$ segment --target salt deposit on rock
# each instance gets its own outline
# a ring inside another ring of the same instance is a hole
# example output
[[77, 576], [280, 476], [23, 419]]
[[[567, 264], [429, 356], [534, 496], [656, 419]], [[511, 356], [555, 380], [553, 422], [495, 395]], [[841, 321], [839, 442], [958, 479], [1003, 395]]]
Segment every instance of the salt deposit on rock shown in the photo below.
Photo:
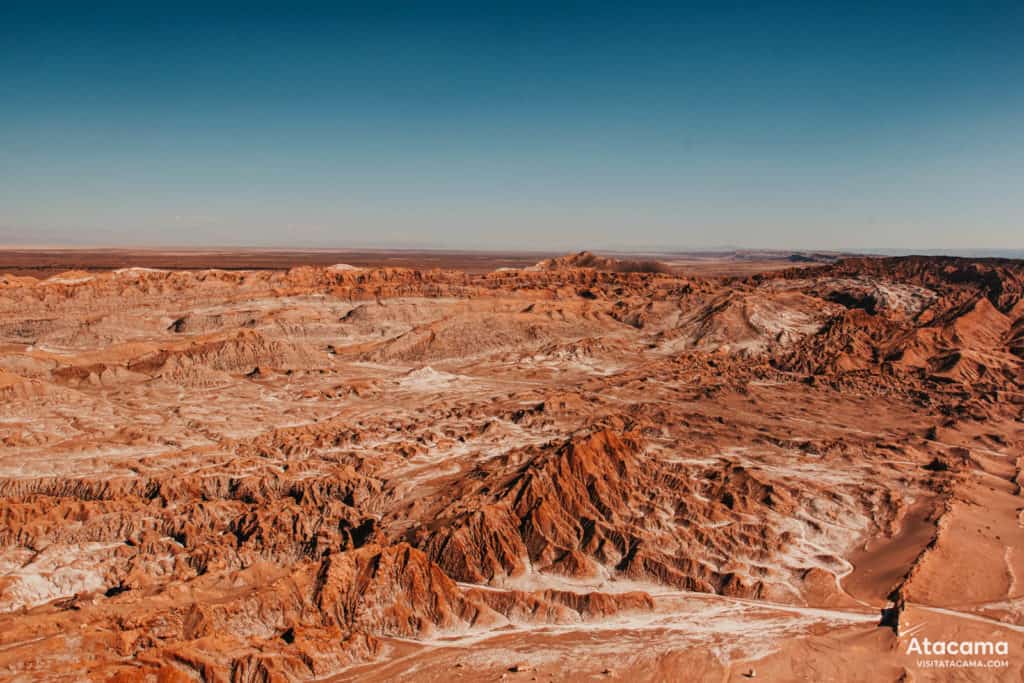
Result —
[[[72, 271], [45, 279], [0, 275], [0, 678], [19, 680], [421, 680], [574, 679], [692, 679], [839, 680], [852, 666], [874, 680], [896, 680], [907, 665], [899, 638], [910, 629], [932, 629], [930, 637], [1007, 638], [1023, 652], [1024, 533], [1020, 523], [1023, 448], [1024, 268], [1018, 262], [935, 258], [850, 259], [732, 279], [691, 277], [663, 266], [583, 253], [543, 261], [533, 268], [494, 271], [299, 266], [288, 270], [168, 270]], [[1003, 673], [1019, 679], [1023, 662], [1014, 659]]]

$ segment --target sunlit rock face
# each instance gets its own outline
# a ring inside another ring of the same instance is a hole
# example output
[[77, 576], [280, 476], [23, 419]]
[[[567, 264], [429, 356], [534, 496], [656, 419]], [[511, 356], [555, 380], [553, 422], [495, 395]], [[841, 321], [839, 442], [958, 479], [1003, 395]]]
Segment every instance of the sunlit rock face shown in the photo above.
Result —
[[[730, 678], [757, 668], [769, 680], [837, 678], [846, 666], [896, 681], [905, 667], [899, 632], [927, 620], [940, 639], [974, 640], [994, 628], [1022, 652], [1022, 625], [1024, 438], [1024, 267], [1015, 262], [936, 258], [854, 259], [741, 277], [694, 276], [668, 265], [581, 253], [493, 272], [336, 266], [257, 271], [131, 269], [0, 277], [0, 677], [28, 680], [437, 680], [537, 676], [666, 680], [673, 676]], [[1002, 673], [1020, 676], [1020, 659]]]

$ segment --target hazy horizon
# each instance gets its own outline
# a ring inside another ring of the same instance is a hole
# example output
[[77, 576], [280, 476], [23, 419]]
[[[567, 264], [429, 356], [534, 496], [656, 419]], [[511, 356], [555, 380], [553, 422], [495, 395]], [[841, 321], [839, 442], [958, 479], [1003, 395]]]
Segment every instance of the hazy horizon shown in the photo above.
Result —
[[384, 248], [495, 250], [693, 250], [735, 244], [747, 249], [926, 252], [1024, 249], [1024, 129], [1024, 5], [998, 2], [967, 6], [788, 3], [767, 8], [650, 4], [630, 9], [599, 3], [569, 10], [536, 3], [288, 10], [255, 6], [241, 12], [180, 3], [174, 10], [119, 3], [102, 7], [4, 5], [0, 62], [0, 245]]
[[1024, 249], [976, 248], [958, 249], [898, 248], [823, 249], [752, 247], [725, 245], [666, 247], [609, 248], [586, 246], [559, 249], [541, 248], [470, 248], [455, 246], [430, 246], [403, 244], [379, 245], [373, 244], [338, 246], [233, 245], [217, 244], [200, 245], [170, 244], [139, 246], [131, 246], [108, 244], [82, 245], [56, 244], [0, 244], [0, 251], [127, 251], [151, 251], [168, 253], [179, 252], [185, 253], [211, 251], [238, 252], [304, 252], [343, 253], [382, 252], [496, 254], [533, 254], [542, 255], [575, 253], [586, 251], [602, 254], [645, 256], [680, 256], [729, 253], [750, 254], [764, 253], [779, 254], [811, 254], [815, 253], [851, 256], [953, 256], [960, 257], [1024, 259]]

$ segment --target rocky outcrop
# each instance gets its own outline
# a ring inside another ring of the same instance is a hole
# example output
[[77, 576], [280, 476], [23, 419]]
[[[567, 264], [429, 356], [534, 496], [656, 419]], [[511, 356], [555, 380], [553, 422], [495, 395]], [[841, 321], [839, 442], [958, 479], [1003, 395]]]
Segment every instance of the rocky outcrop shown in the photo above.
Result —
[[[758, 600], [790, 606], [758, 624], [802, 613], [793, 606], [859, 610], [885, 607], [886, 599], [945, 600], [949, 565], [968, 565], [1009, 594], [1009, 576], [1021, 575], [1019, 509], [1024, 309], [1020, 263], [939, 259], [848, 259], [739, 280], [701, 279], [585, 253], [542, 262], [537, 267], [484, 273], [390, 268], [301, 267], [285, 271], [161, 271], [69, 272], [52, 278], [0, 278], [0, 677], [77, 680], [86, 661], [90, 675], [103, 680], [306, 680], [358, 673], [413, 651], [535, 634], [567, 641], [620, 628], [643, 630], [636, 643], [670, 630], [698, 604], [741, 610]], [[936, 527], [928, 509], [957, 511]]]

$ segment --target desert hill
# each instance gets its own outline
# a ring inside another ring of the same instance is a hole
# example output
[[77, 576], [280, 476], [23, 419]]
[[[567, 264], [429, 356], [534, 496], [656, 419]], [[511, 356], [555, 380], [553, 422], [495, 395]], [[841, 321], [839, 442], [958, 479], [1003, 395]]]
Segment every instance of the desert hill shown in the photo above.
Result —
[[[76, 270], [43, 277], [0, 278], [0, 676], [25, 680], [396, 680], [498, 679], [561, 676], [662, 680], [683, 673], [738, 680], [754, 664], [768, 676], [829, 678], [844, 656], [879, 680], [898, 680], [906, 670], [901, 634], [923, 627], [933, 636], [998, 637], [1024, 648], [1024, 523], [1024, 263], [935, 257], [821, 259], [751, 276], [704, 277], [658, 263], [581, 253], [485, 272], [438, 268], [303, 266], [278, 270]], [[1005, 675], [1021, 676], [1022, 661], [1013, 659]]]

